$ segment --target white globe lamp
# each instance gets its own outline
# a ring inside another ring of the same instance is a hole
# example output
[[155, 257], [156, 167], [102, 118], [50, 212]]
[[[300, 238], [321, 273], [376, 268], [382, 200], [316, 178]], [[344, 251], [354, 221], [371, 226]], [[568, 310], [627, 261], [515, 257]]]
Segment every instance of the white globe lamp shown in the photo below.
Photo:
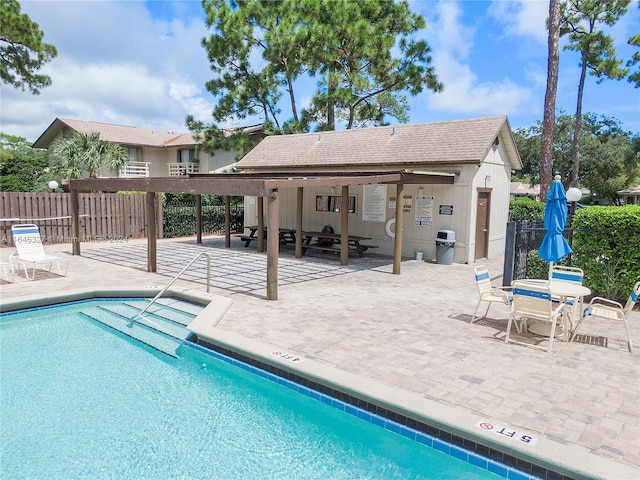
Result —
[[572, 202], [577, 202], [582, 198], [582, 194], [581, 190], [575, 187], [572, 187], [567, 190], [566, 195], [567, 201]]
[[52, 180], [48, 182], [48, 187], [53, 191], [55, 191], [58, 187], [59, 186], [57, 181], [53, 180]]

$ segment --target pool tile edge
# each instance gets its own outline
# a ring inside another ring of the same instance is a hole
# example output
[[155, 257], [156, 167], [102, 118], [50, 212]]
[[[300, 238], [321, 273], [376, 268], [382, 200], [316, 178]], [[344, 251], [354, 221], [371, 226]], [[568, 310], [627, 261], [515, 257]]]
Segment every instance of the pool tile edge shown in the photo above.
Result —
[[308, 358], [295, 364], [272, 354], [281, 348], [231, 331], [215, 328], [207, 331], [207, 336], [200, 336], [205, 341], [289, 373], [297, 375], [340, 392], [346, 392], [354, 397], [383, 407], [392, 412], [396, 412], [410, 419], [425, 419], [426, 423], [460, 438], [512, 455], [525, 463], [530, 462], [538, 469], [548, 469], [561, 476], [577, 479], [636, 478], [640, 471], [632, 466], [600, 456], [578, 445], [562, 443], [541, 435], [533, 451], [514, 445], [474, 427], [480, 422], [488, 420], [501, 423], [499, 419], [486, 418], [461, 407], [445, 405], [426, 398], [414, 392], [386, 385], [374, 380], [358, 376]]

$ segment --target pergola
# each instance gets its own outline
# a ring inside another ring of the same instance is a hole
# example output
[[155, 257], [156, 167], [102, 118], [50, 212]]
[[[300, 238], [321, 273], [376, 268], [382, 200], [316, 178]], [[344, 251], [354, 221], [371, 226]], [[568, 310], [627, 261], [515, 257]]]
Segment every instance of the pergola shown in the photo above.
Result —
[[[375, 184], [396, 184], [396, 198], [402, 199], [404, 184], [453, 184], [455, 173], [404, 171], [392, 172], [357, 172], [322, 174], [317, 173], [292, 175], [282, 174], [203, 174], [180, 177], [100, 178], [70, 180], [72, 255], [80, 255], [79, 209], [79, 192], [112, 191], [134, 191], [146, 193], [145, 209], [147, 222], [147, 271], [156, 273], [157, 257], [156, 193], [189, 193], [198, 195], [205, 194], [223, 195], [225, 199], [225, 246], [229, 249], [231, 242], [229, 196], [256, 196], [258, 200], [258, 251], [264, 251], [264, 227], [267, 227], [266, 243], [267, 251], [267, 300], [278, 300], [279, 216], [279, 190], [285, 188], [297, 188], [295, 257], [302, 258], [303, 187], [341, 187], [343, 205], [348, 203], [349, 186]], [[397, 200], [394, 246], [393, 273], [400, 274], [403, 223], [402, 202]], [[347, 209], [341, 209], [341, 240], [340, 261], [343, 266], [348, 264], [348, 246], [349, 226]], [[201, 243], [201, 212], [198, 201], [196, 215], [198, 243]], [[263, 215], [265, 197], [267, 201], [267, 213], [266, 226]]]

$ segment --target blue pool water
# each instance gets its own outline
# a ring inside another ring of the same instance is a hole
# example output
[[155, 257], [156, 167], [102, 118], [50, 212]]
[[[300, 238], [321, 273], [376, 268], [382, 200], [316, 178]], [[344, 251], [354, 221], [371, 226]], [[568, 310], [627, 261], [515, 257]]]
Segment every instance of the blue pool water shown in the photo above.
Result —
[[131, 340], [77, 313], [91, 306], [93, 302], [80, 302], [68, 305], [0, 315], [1, 360], [0, 421], [0, 477], [14, 479], [250, 479], [280, 478], [299, 479], [470, 479], [500, 478], [492, 473], [364, 421], [193, 348], [181, 345], [175, 359]]

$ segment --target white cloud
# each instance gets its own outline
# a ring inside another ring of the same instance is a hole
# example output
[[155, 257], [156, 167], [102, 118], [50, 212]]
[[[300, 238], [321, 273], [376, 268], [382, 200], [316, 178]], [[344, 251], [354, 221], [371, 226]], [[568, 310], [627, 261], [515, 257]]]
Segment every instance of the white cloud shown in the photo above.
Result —
[[482, 28], [487, 28], [486, 22], [483, 26], [474, 26], [463, 23], [462, 11], [458, 3], [445, 1], [438, 3], [437, 14], [429, 23], [431, 27], [428, 40], [433, 48], [433, 60], [438, 77], [445, 87], [443, 92], [426, 96], [429, 109], [442, 112], [451, 112], [460, 115], [473, 115], [514, 114], [527, 109], [530, 113], [533, 94], [529, 87], [521, 85], [509, 77], [494, 80], [482, 80], [474, 71], [472, 66], [473, 56], [479, 49], [474, 43], [475, 37]]
[[488, 15], [504, 26], [504, 36], [529, 37], [534, 39], [538, 42], [546, 44], [547, 39], [546, 20], [548, 16], [549, 2], [538, 0], [523, 0], [515, 1], [493, 0], [488, 10]]
[[441, 93], [429, 96], [429, 107], [435, 110], [453, 112], [466, 115], [487, 115], [516, 113], [531, 108], [533, 94], [528, 88], [518, 85], [511, 80], [507, 78], [497, 82], [478, 82], [478, 78], [468, 67], [452, 57], [444, 55], [437, 58], [436, 69], [445, 85], [445, 90]]
[[205, 51], [199, 42], [207, 34], [203, 13], [170, 20], [153, 18], [145, 3], [137, 1], [27, 1], [21, 2], [23, 12], [28, 14], [45, 33], [45, 41], [56, 46], [59, 55], [42, 70], [52, 78], [52, 86], [42, 89], [41, 95], [35, 96], [4, 85], [2, 95], [1, 132], [22, 136], [33, 142], [57, 116], [186, 132], [184, 121], [188, 113], [203, 121], [211, 118], [212, 98], [203, 85], [211, 76]]

